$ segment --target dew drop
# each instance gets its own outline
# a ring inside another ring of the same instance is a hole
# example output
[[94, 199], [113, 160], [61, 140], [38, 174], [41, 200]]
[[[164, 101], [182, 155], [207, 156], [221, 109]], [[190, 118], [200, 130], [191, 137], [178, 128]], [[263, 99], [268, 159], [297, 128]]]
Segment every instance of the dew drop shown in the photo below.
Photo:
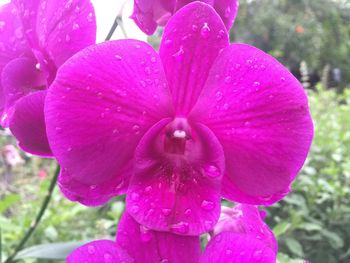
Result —
[[147, 75], [150, 75], [151, 73], [151, 68], [149, 67], [145, 67], [145, 70], [144, 70]]
[[136, 205], [132, 205], [134, 206], [131, 206], [130, 211], [132, 213], [138, 213], [140, 211], [140, 207]]
[[206, 230], [209, 230], [213, 228], [213, 221], [209, 220], [205, 220], [204, 223]]
[[208, 38], [210, 33], [210, 29], [208, 25], [208, 23], [204, 23], [203, 28], [202, 26], [201, 31], [200, 33], [203, 38]]
[[172, 55], [177, 61], [181, 61], [183, 59], [185, 51], [184, 53], [184, 51], [182, 45], [179, 50], [175, 53]]
[[139, 84], [140, 82], [141, 86], [145, 88], [146, 86], [146, 82], [142, 80], [140, 80]]
[[93, 14], [94, 13], [90, 12], [87, 17], [87, 21], [90, 22], [94, 21], [93, 20]]
[[105, 263], [112, 263], [113, 262], [113, 258], [111, 254], [107, 253], [104, 254], [104, 259]]
[[4, 21], [0, 21], [0, 30], [1, 32], [4, 31], [4, 26], [5, 28], [6, 22]]
[[147, 186], [144, 191], [145, 191], [146, 195], [147, 194], [151, 193], [152, 189], [152, 186]]
[[97, 187], [97, 185], [90, 185], [89, 189], [90, 187], [90, 190], [95, 190]]
[[117, 61], [121, 61], [122, 59], [123, 58], [119, 55], [117, 54], [114, 56]]
[[204, 200], [203, 200], [201, 204], [201, 206], [203, 209], [208, 211], [213, 210], [214, 206], [214, 203], [212, 201]]
[[231, 82], [231, 76], [226, 76], [224, 80], [225, 83], [228, 84]]
[[256, 87], [260, 86], [260, 82], [256, 81], [253, 83], [254, 88], [255, 87]]
[[217, 101], [220, 101], [222, 99], [223, 95], [221, 91], [217, 91], [215, 95]]
[[190, 209], [186, 209], [185, 211], [185, 215], [188, 216], [192, 214], [192, 210]]
[[67, 42], [69, 42], [71, 39], [69, 35], [67, 34], [66, 33], [65, 40]]
[[93, 245], [89, 245], [88, 248], [88, 253], [90, 254], [94, 254], [95, 252], [96, 251], [94, 246]]
[[229, 7], [228, 6], [225, 10], [224, 15], [227, 19], [230, 15], [231, 13], [231, 8]]
[[176, 233], [183, 234], [185, 234], [189, 232], [189, 224], [185, 222], [181, 222], [174, 224], [170, 226], [171, 230]]
[[204, 169], [207, 176], [214, 178], [221, 176], [219, 175], [221, 174], [219, 169], [214, 165], [210, 165], [206, 167], [204, 168], [206, 169]]
[[39, 70], [41, 69], [41, 64], [40, 63], [36, 63], [35, 67], [38, 71]]
[[150, 59], [152, 63], [155, 63], [157, 61], [156, 57], [151, 57], [151, 59]]
[[134, 134], [139, 134], [140, 133], [139, 129], [140, 131], [140, 126], [138, 125], [134, 125], [132, 128], [132, 130], [136, 133]]
[[198, 26], [194, 24], [192, 26], [192, 31], [195, 32], [198, 30]]
[[262, 256], [262, 250], [258, 250], [254, 252], [253, 257], [255, 260], [260, 260]]
[[79, 24], [75, 23], [74, 22], [72, 29], [75, 30], [76, 30], [80, 28]]
[[159, 262], [162, 263], [169, 263], [169, 260], [167, 259], [163, 259]]
[[164, 208], [163, 210], [162, 208], [162, 214], [165, 216], [169, 216], [171, 213], [171, 209]]
[[151, 231], [146, 227], [142, 225], [140, 225], [140, 237], [143, 242], [149, 242], [152, 238], [153, 236]]
[[282, 77], [280, 78], [283, 83], [286, 79], [285, 78], [285, 77]]

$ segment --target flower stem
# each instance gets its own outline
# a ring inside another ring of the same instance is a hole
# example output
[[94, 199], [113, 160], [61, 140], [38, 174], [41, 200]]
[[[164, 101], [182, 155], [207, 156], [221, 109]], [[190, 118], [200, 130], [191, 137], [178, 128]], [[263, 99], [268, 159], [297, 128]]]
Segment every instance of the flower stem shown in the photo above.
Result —
[[28, 230], [19, 243], [12, 254], [6, 259], [4, 263], [11, 263], [20, 250], [22, 249], [33, 233], [36, 229], [40, 222], [47, 208], [52, 196], [52, 194], [56, 184], [60, 170], [60, 168], [58, 164], [57, 165], [54, 175], [50, 183], [45, 199], [44, 199], [38, 214], [37, 215], [35, 219], [30, 226]]

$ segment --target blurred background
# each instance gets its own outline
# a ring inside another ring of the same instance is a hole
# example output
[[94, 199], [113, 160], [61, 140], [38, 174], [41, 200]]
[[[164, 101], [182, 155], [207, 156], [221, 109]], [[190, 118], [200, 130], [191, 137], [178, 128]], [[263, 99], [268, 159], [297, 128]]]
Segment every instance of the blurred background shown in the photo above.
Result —
[[[258, 47], [274, 56], [291, 70], [294, 75], [302, 82], [309, 95], [309, 103], [315, 126], [315, 136], [309, 157], [293, 186], [293, 192], [282, 201], [272, 207], [264, 208], [267, 212], [267, 222], [274, 231], [279, 243], [279, 262], [284, 263], [301, 262], [305, 259], [312, 263], [350, 263], [350, 61], [350, 0], [240, 0], [240, 9], [234, 26], [230, 33], [232, 41], [248, 43]], [[31, 223], [41, 204], [53, 174], [54, 162], [48, 159], [42, 159], [27, 155], [17, 149], [15, 140], [11, 137], [8, 131], [0, 130], [0, 226], [2, 230], [2, 242], [5, 255], [10, 253]], [[114, 238], [119, 218], [124, 208], [123, 198], [112, 200], [108, 205], [97, 208], [88, 208], [66, 201], [56, 188], [52, 200], [41, 224], [26, 246], [46, 243], [103, 238]], [[122, 16], [125, 32], [119, 27], [113, 39], [128, 37], [146, 40], [147, 39], [128, 18], [132, 9], [132, 1], [112, 0], [94, 0], [98, 22], [98, 42], [103, 40], [118, 13]], [[158, 47], [161, 31], [147, 40]], [[46, 260], [25, 259], [21, 262], [53, 262]]]

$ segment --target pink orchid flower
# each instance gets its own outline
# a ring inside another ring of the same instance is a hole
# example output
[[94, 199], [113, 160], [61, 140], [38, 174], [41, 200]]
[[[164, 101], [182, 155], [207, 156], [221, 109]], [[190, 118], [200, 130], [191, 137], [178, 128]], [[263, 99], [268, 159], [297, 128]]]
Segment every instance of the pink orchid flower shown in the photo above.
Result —
[[0, 107], [1, 125], [9, 128], [18, 141], [21, 148], [30, 153], [47, 157], [52, 155], [46, 136], [43, 107], [47, 89], [55, 77], [57, 68], [70, 57], [78, 51], [95, 42], [96, 28], [94, 10], [89, 0], [74, 1], [70, 0], [14, 0], [0, 8], [0, 69], [1, 74], [0, 97]]
[[[155, 32], [157, 26], [165, 26], [171, 16], [173, 16], [179, 9], [188, 4], [195, 1], [193, 0], [134, 0], [134, 8], [133, 13], [131, 17], [142, 31], [146, 34], [151, 35]], [[237, 14], [239, 4], [238, 0], [200, 0], [201, 2], [206, 3], [214, 7], [216, 11], [220, 16], [228, 30], [231, 28]]]
[[242, 203], [259, 204], [271, 204], [283, 198], [290, 190], [290, 185], [301, 168], [309, 150], [313, 134], [313, 127], [306, 95], [301, 85], [288, 70], [272, 57], [254, 47], [243, 44], [229, 44], [227, 31], [221, 19], [210, 5], [196, 1], [184, 7], [173, 16], [166, 26], [158, 55], [153, 48], [146, 43], [134, 40], [124, 40], [112, 41], [88, 47], [71, 58], [60, 68], [46, 98], [45, 111], [48, 138], [54, 154], [63, 168], [59, 180], [60, 188], [68, 198], [86, 205], [100, 205], [112, 197], [127, 193], [127, 210], [139, 223], [153, 230], [174, 232], [186, 235], [197, 235], [211, 230], [219, 218], [221, 197]]
[[225, 263], [229, 262], [242, 263], [251, 262], [272, 263], [276, 263], [277, 248], [277, 244], [272, 232], [263, 222], [256, 207], [247, 205], [239, 205], [234, 209], [225, 208], [227, 213], [230, 210], [237, 215], [230, 218], [230, 225], [241, 225], [240, 229], [227, 228], [216, 234], [208, 243], [202, 254], [200, 251], [200, 242], [199, 237], [184, 236], [163, 232], [152, 231], [136, 222], [128, 213], [124, 213], [118, 227], [117, 242], [105, 240], [94, 241], [83, 246], [75, 250], [67, 259], [68, 263], [79, 262], [98, 263], [107, 258], [112, 262], [120, 262], [151, 263], [155, 262], [172, 263]]

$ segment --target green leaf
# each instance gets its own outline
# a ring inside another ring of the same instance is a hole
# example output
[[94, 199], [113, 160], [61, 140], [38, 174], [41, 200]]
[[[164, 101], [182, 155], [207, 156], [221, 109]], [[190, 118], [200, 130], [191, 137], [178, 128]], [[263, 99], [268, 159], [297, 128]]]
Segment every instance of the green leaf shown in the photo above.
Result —
[[75, 249], [80, 246], [89, 242], [90, 241], [75, 241], [77, 242], [56, 243], [52, 243], [33, 246], [20, 251], [15, 258], [15, 260], [23, 259], [27, 258], [50, 259], [64, 259]]
[[288, 248], [292, 253], [299, 257], [303, 257], [304, 254], [303, 249], [301, 245], [296, 239], [292, 238], [287, 238], [285, 241]]
[[291, 224], [289, 222], [285, 221], [283, 221], [276, 225], [273, 229], [273, 231], [276, 237], [277, 238], [283, 234], [290, 228]]
[[0, 201], [0, 214], [4, 212], [6, 210], [13, 204], [20, 200], [20, 196], [17, 194], [12, 194], [5, 196], [5, 198], [1, 200]]

